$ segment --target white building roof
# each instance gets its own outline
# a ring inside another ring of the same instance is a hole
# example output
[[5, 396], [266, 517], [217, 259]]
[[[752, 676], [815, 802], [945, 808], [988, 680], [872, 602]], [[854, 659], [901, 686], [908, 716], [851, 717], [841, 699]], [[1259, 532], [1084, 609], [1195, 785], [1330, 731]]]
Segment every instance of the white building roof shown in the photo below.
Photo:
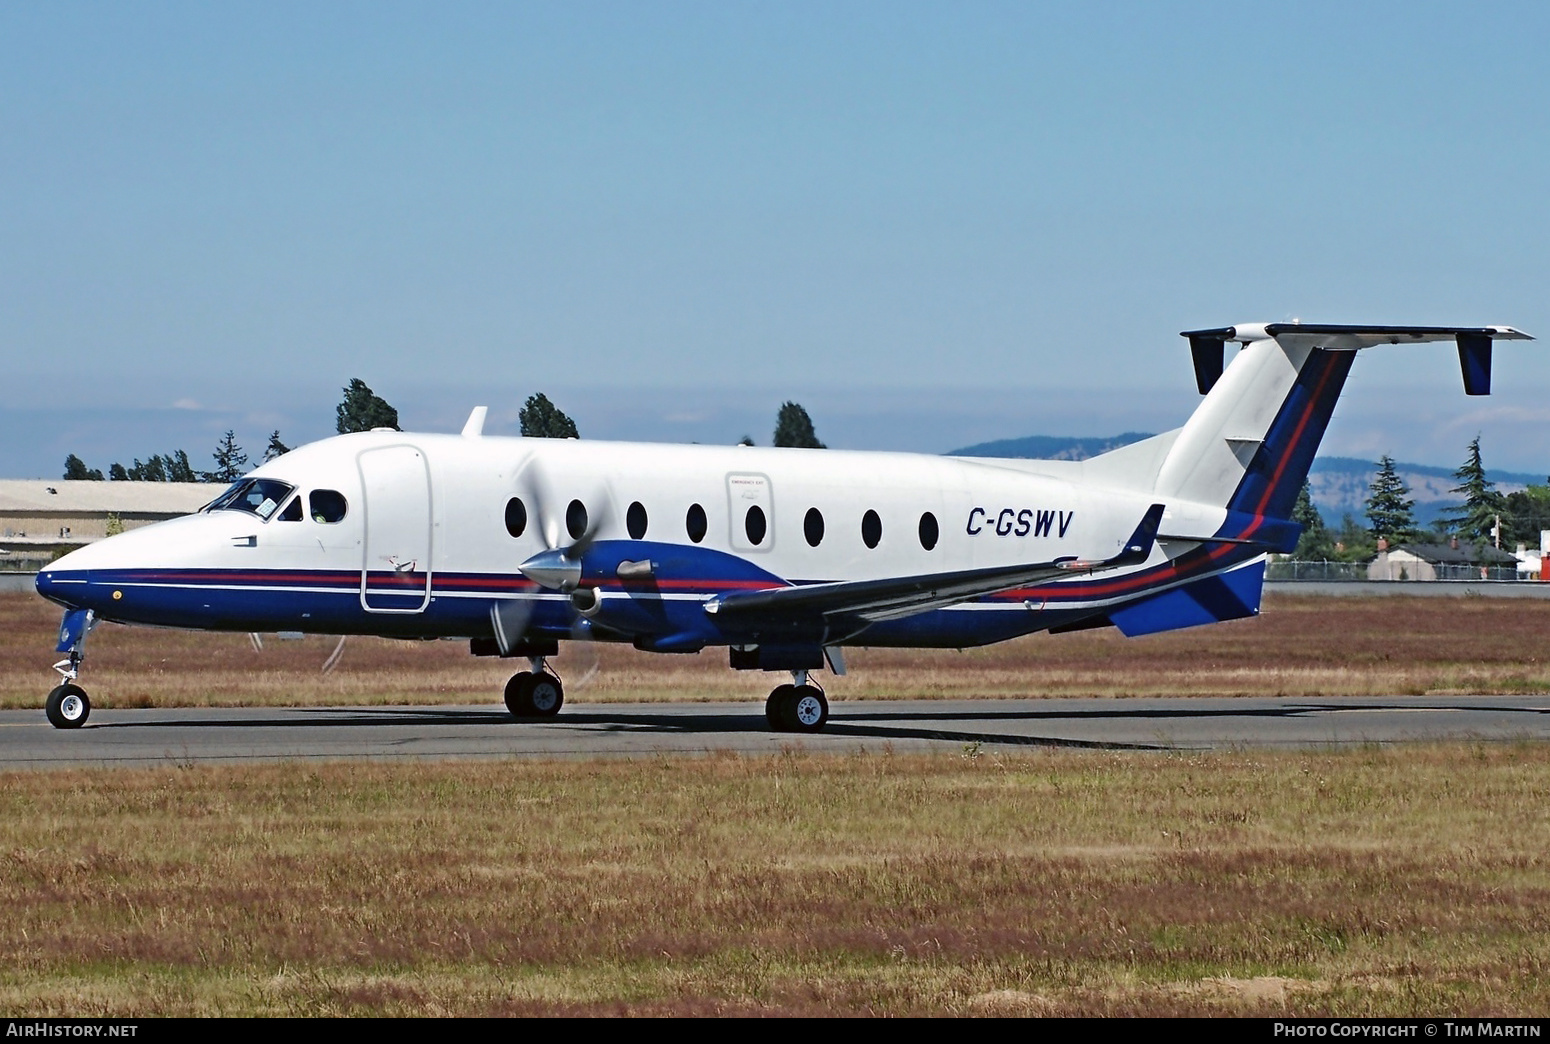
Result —
[[96, 513], [177, 515], [191, 513], [215, 498], [225, 487], [219, 483], [169, 483], [165, 482], [34, 480], [0, 480], [0, 514], [59, 514]]

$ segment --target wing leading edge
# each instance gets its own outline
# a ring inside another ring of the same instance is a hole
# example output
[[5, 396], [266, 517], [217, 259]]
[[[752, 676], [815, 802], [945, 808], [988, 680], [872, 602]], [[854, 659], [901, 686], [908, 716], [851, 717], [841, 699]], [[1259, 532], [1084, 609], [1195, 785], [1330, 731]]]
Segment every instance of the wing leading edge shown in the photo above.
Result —
[[1083, 561], [1071, 556], [1047, 562], [862, 581], [846, 581], [731, 593], [705, 605], [719, 619], [740, 624], [775, 615], [782, 618], [848, 616], [870, 621], [896, 619], [1053, 578], [1088, 573], [1143, 563], [1151, 554], [1165, 506], [1153, 503], [1118, 555], [1099, 561]]

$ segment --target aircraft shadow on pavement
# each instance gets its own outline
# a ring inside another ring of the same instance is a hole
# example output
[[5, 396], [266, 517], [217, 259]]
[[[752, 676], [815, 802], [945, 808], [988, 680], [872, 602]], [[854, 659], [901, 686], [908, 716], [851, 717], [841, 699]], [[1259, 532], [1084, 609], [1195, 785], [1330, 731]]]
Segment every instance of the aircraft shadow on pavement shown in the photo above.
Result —
[[[1298, 718], [1329, 711], [1418, 709], [1416, 704], [1381, 701], [1298, 701], [1270, 707], [1122, 707], [1042, 709], [985, 709], [875, 710], [839, 705], [823, 734], [782, 733], [793, 741], [832, 742], [839, 739], [912, 740], [983, 745], [1152, 750], [1167, 750], [1200, 745], [1169, 742], [1162, 733], [1154, 743], [984, 731], [952, 726], [956, 723], [1076, 723], [1102, 720], [1164, 722], [1172, 720]], [[99, 722], [88, 725], [87, 730], [151, 729], [164, 728], [227, 729], [275, 728], [298, 729], [501, 726], [515, 728], [565, 727], [608, 732], [661, 732], [686, 735], [768, 732], [761, 706], [750, 704], [746, 712], [710, 711], [700, 714], [678, 710], [609, 709], [606, 705], [583, 705], [552, 719], [517, 719], [498, 708], [385, 707], [302, 708], [254, 717], [232, 716]], [[1483, 706], [1441, 701], [1418, 708], [1437, 711], [1460, 710], [1550, 714], [1546, 708], [1525, 706]]]

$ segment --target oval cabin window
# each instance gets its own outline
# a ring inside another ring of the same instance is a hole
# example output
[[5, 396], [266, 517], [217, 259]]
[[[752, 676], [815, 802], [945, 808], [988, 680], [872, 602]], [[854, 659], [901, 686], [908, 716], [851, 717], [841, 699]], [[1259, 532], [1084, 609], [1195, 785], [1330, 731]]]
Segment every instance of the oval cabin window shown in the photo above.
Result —
[[687, 535], [691, 541], [697, 544], [703, 540], [708, 530], [708, 523], [706, 513], [703, 507], [698, 504], [692, 504], [686, 514], [685, 526]]
[[631, 539], [640, 540], [644, 538], [648, 527], [648, 518], [646, 510], [640, 502], [631, 502], [627, 510], [626, 521], [627, 530]]
[[919, 526], [919, 537], [921, 545], [927, 551], [934, 549], [939, 539], [939, 525], [933, 513], [926, 512], [921, 515]]
[[745, 518], [745, 531], [749, 542], [756, 546], [762, 544], [767, 531], [767, 520], [765, 514], [760, 506], [754, 505], [748, 509]]
[[524, 504], [520, 498], [513, 497], [508, 502], [505, 508], [504, 519], [507, 530], [511, 537], [518, 538], [524, 534], [527, 523], [527, 512]]
[[804, 535], [810, 546], [817, 547], [823, 539], [825, 530], [825, 525], [823, 517], [820, 511], [815, 507], [808, 510], [804, 519]]
[[569, 505], [566, 514], [566, 522], [567, 530], [571, 537], [578, 540], [587, 532], [588, 524], [588, 514], [585, 506], [580, 500], [572, 500]]
[[869, 549], [878, 547], [882, 534], [882, 524], [879, 516], [875, 511], [869, 509], [863, 516], [861, 529], [863, 542]]

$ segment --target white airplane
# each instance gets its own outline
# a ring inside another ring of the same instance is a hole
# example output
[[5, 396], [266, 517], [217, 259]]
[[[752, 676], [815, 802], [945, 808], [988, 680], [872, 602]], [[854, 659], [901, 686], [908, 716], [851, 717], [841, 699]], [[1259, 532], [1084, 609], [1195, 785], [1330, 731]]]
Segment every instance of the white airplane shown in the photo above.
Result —
[[[1035, 632], [1113, 626], [1129, 637], [1257, 614], [1267, 553], [1292, 551], [1301, 529], [1289, 516], [1357, 351], [1381, 344], [1455, 340], [1468, 394], [1488, 394], [1492, 341], [1531, 338], [1510, 327], [1461, 328], [1248, 324], [1187, 333], [1203, 402], [1183, 427], [1084, 461], [977, 459], [877, 452], [642, 444], [482, 436], [485, 407], [475, 408], [460, 436], [378, 430], [334, 437], [296, 449], [252, 471], [198, 513], [110, 537], [65, 555], [38, 574], [37, 590], [66, 609], [58, 644], [62, 682], [47, 697], [47, 717], [57, 728], [81, 727], [91, 707], [77, 680], [87, 633], [97, 620], [219, 631], [320, 633], [467, 639], [473, 654], [528, 659], [505, 687], [505, 705], [519, 718], [554, 716], [563, 702], [562, 682], [549, 663], [566, 639], [617, 641], [662, 654], [728, 646], [732, 668], [791, 672], [766, 701], [767, 720], [775, 730], [818, 731], [828, 719], [828, 703], [811, 674], [825, 666], [843, 675], [845, 646], [969, 647]], [[1224, 368], [1226, 342], [1243, 346]]]

